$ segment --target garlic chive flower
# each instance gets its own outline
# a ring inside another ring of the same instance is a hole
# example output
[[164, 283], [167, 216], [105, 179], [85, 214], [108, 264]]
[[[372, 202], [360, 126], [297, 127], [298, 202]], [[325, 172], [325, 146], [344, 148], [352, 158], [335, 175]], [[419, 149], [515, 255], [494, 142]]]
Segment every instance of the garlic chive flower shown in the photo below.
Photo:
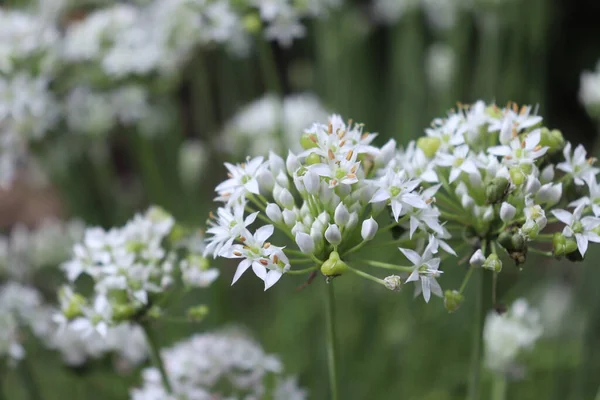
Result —
[[[204, 240], [200, 240], [201, 246], [195, 245], [183, 227], [179, 226], [169, 214], [157, 207], [151, 207], [145, 213], [136, 215], [122, 227], [105, 230], [101, 228], [87, 228], [82, 241], [74, 246], [72, 258], [63, 264], [63, 269], [69, 282], [58, 294], [62, 313], [56, 317], [57, 321], [88, 336], [97, 332], [105, 336], [110, 328], [124, 322], [133, 321], [146, 313], [154, 303], [175, 287], [178, 278], [187, 286], [207, 287], [218, 275], [218, 270], [210, 268], [208, 260], [203, 258]], [[79, 294], [76, 289], [79, 279], [84, 274], [93, 280], [93, 293], [88, 297]]]
[[[314, 122], [299, 135], [302, 151], [279, 155], [271, 151], [267, 158], [258, 157], [237, 165], [228, 163], [229, 178], [217, 187], [218, 215], [237, 215], [233, 225], [230, 219], [212, 218], [207, 241], [213, 256], [240, 259], [234, 282], [250, 267], [269, 289], [286, 274], [320, 272], [328, 279], [341, 279], [347, 275], [362, 277], [393, 290], [408, 282], [417, 281], [417, 290], [428, 303], [432, 294], [443, 298], [442, 277], [449, 273], [464, 274], [461, 270], [444, 268], [444, 258], [455, 256], [497, 273], [508, 267], [508, 258], [518, 265], [525, 263], [532, 252], [576, 259], [574, 252], [584, 257], [588, 242], [595, 242], [600, 230], [596, 221], [599, 192], [593, 159], [585, 159], [585, 151], [577, 150], [574, 156], [559, 130], [548, 129], [534, 107], [509, 103], [504, 107], [479, 101], [471, 105], [460, 105], [443, 118], [436, 118], [421, 138], [401, 148], [392, 139], [380, 147], [376, 145], [377, 134], [368, 132], [362, 124], [344, 121], [339, 115], [332, 115], [326, 123]], [[393, 263], [369, 259], [367, 248], [380, 245], [398, 249], [403, 256]], [[471, 275], [465, 274], [461, 291], [446, 289], [452, 299], [445, 299], [449, 309], [455, 310]], [[554, 217], [569, 225], [556, 239], [549, 232], [548, 226]], [[543, 243], [551, 240], [554, 244], [553, 254], [542, 250]], [[396, 270], [381, 278], [373, 268]], [[569, 206], [578, 208], [574, 214], [561, 210]], [[225, 256], [223, 247], [231, 249]]]

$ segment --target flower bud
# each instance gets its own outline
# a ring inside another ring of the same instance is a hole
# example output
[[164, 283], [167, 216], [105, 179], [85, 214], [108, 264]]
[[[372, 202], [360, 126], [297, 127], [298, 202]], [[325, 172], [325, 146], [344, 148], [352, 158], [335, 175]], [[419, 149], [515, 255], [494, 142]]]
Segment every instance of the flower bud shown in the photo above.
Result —
[[341, 275], [346, 272], [348, 268], [347, 264], [342, 261], [339, 256], [339, 252], [334, 251], [330, 253], [329, 257], [322, 265], [320, 270], [323, 275], [329, 278], [336, 277]]
[[246, 31], [251, 34], [255, 34], [259, 33], [262, 29], [262, 23], [261, 19], [257, 13], [250, 13], [243, 17], [242, 24]]
[[541, 171], [540, 176], [540, 182], [544, 183], [548, 183], [553, 181], [555, 173], [553, 164], [550, 164], [547, 166]]
[[297, 232], [295, 236], [295, 240], [301, 252], [307, 254], [312, 254], [315, 249], [315, 244], [312, 237], [308, 234], [303, 232]]
[[67, 306], [62, 311], [65, 317], [69, 320], [71, 320], [84, 314], [83, 313], [82, 307], [86, 305], [87, 301], [85, 297], [77, 293], [73, 293], [70, 297]]
[[273, 203], [269, 203], [266, 207], [266, 213], [269, 219], [270, 219], [275, 223], [280, 223], [282, 220], [282, 214], [281, 210], [278, 205]]
[[307, 157], [305, 161], [306, 163], [306, 165], [313, 165], [321, 163], [321, 158], [318, 154], [314, 153], [313, 153], [308, 156]]
[[431, 158], [435, 155], [441, 144], [440, 138], [436, 137], [420, 137], [417, 141], [417, 147], [422, 150], [425, 155], [429, 158]]
[[482, 266], [483, 268], [488, 269], [495, 272], [500, 272], [502, 269], [502, 263], [497, 254], [495, 253], [491, 253], [486, 260]]
[[475, 203], [474, 199], [470, 196], [466, 194], [461, 197], [461, 204], [464, 209], [468, 210], [474, 207]]
[[291, 210], [294, 206], [295, 202], [293, 197], [289, 190], [284, 188], [283, 188], [278, 197], [278, 203], [283, 207]]
[[520, 252], [524, 251], [526, 247], [527, 239], [519, 232], [517, 232], [512, 235], [511, 240], [511, 250]]
[[314, 148], [318, 146], [317, 142], [317, 138], [315, 134], [316, 133], [308, 133], [306, 132], [301, 135], [300, 139], [300, 143], [303, 149], [308, 150], [306, 149]]
[[191, 190], [198, 184], [203, 172], [207, 172], [203, 168], [207, 160], [207, 152], [201, 141], [197, 140], [187, 140], [181, 144], [179, 151], [179, 172], [180, 178], [185, 187]]
[[562, 196], [562, 183], [553, 184], [549, 183], [542, 186], [538, 192], [535, 198], [536, 203], [545, 204], [548, 206], [552, 206], [558, 203]]
[[500, 177], [496, 177], [490, 182], [486, 188], [486, 200], [488, 204], [495, 204], [503, 201], [506, 196], [507, 195], [510, 183], [506, 178]]
[[500, 216], [501, 220], [505, 223], [512, 221], [516, 213], [516, 209], [513, 205], [509, 204], [511, 203], [503, 202], [500, 209]]
[[298, 170], [301, 166], [300, 162], [299, 162], [298, 158], [293, 152], [289, 151], [286, 161], [286, 168], [290, 176], [293, 176], [296, 170]]
[[295, 212], [291, 210], [285, 209], [282, 214], [283, 218], [285, 224], [290, 227], [294, 225], [296, 221], [296, 217], [297, 217]]
[[388, 289], [394, 291], [400, 291], [402, 284], [402, 282], [400, 276], [396, 275], [392, 275], [384, 278], [385, 286]]
[[473, 267], [481, 267], [484, 263], [486, 260], [481, 249], [479, 249], [475, 252], [474, 252], [469, 261], [470, 265]]
[[272, 151], [269, 151], [269, 160], [268, 158], [269, 169], [273, 174], [277, 174], [282, 171], [285, 171], [285, 163], [282, 157], [281, 157]]
[[314, 195], [318, 193], [320, 186], [320, 179], [318, 175], [314, 172], [310, 170], [307, 170], [303, 178], [303, 181], [305, 189], [309, 194], [313, 194]]
[[488, 207], [486, 207], [483, 209], [482, 220], [486, 222], [491, 222], [494, 218], [494, 211], [492, 207], [490, 206]]
[[346, 226], [349, 220], [350, 216], [348, 210], [345, 205], [344, 205], [341, 201], [335, 209], [334, 214], [334, 221], [337, 225], [342, 227]]
[[265, 169], [259, 173], [257, 177], [257, 181], [259, 185], [259, 191], [268, 192], [272, 191], [274, 187], [275, 179], [274, 181], [273, 175], [270, 170]]
[[565, 256], [569, 254], [578, 250], [577, 244], [575, 240], [571, 237], [567, 238], [562, 233], [558, 232], [554, 234], [552, 244], [553, 242], [553, 253], [555, 257], [560, 257]]
[[139, 310], [131, 304], [123, 303], [119, 303], [115, 304], [112, 304], [112, 319], [117, 322], [121, 322], [130, 320], [136, 313]]
[[394, 156], [396, 152], [396, 142], [394, 139], [390, 139], [385, 145], [381, 147], [380, 152], [376, 155], [375, 160], [375, 164], [377, 167], [387, 165]]
[[186, 314], [187, 317], [189, 321], [196, 322], [201, 322], [208, 315], [209, 311], [209, 310], [208, 306], [204, 305], [197, 305], [199, 306], [194, 306], [187, 309]]
[[541, 186], [540, 182], [535, 176], [531, 175], [530, 174], [527, 178], [524, 190], [526, 194], [534, 194], [538, 192]]
[[340, 231], [337, 225], [333, 224], [330, 224], [328, 228], [326, 229], [325, 233], [325, 237], [328, 242], [333, 245], [338, 245], [340, 244], [342, 240], [342, 236]]
[[361, 235], [363, 239], [363, 240], [368, 241], [373, 239], [376, 234], [378, 230], [378, 224], [372, 217], [367, 220], [363, 221], [361, 229]]
[[357, 226], [359, 217], [357, 212], [351, 212], [350, 215], [349, 220], [346, 226], [347, 231], [348, 230], [351, 230], [355, 228]]
[[291, 232], [294, 236], [295, 235], [299, 232], [306, 232], [306, 228], [302, 222], [296, 222], [296, 224], [292, 227]]
[[444, 293], [444, 306], [448, 312], [452, 313], [458, 310], [464, 299], [464, 296], [459, 292], [455, 290], [446, 290]]
[[330, 221], [330, 217], [328, 213], [324, 211], [316, 218], [323, 224], [328, 224]]
[[561, 132], [555, 129], [551, 131], [544, 127], [541, 130], [540, 140], [539, 145], [543, 147], [548, 147], [548, 154], [557, 153], [555, 152], [562, 150], [565, 144], [564, 138]]
[[519, 167], [515, 166], [511, 167], [509, 171], [510, 177], [513, 183], [518, 186], [522, 184], [525, 181], [526, 177], [525, 173]]
[[277, 183], [277, 184], [286, 189], [289, 189], [289, 179], [287, 174], [282, 170], [280, 170], [275, 179], [275, 180]]

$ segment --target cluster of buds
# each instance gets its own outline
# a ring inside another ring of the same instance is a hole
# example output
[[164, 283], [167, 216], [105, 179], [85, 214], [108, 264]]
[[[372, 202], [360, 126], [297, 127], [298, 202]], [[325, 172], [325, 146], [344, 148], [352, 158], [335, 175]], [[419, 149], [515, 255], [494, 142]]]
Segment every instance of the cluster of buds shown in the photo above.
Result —
[[[107, 231], [100, 228], [87, 228], [82, 242], [74, 245], [73, 258], [64, 264], [63, 268], [71, 285], [62, 288], [59, 297], [62, 312], [58, 319], [84, 334], [96, 331], [104, 335], [109, 327], [128, 321], [135, 322], [148, 315], [160, 315], [158, 306], [177, 285], [178, 279], [187, 287], [207, 287], [218, 277], [218, 270], [211, 268], [201, 253], [204, 249], [202, 240], [191, 239], [184, 228], [176, 224], [173, 218], [159, 207], [152, 207], [143, 214], [137, 215], [122, 228], [114, 228]], [[83, 274], [93, 280], [93, 291], [91, 298], [75, 291], [75, 285]]]
[[[437, 280], [443, 272], [439, 267], [443, 258], [465, 249], [472, 268], [482, 267], [499, 274], [505, 258], [509, 257], [518, 265], [525, 263], [529, 252], [553, 255], [550, 251], [535, 247], [534, 243], [554, 242], [554, 256], [584, 257], [589, 242], [598, 242], [600, 193], [596, 180], [597, 169], [582, 147], [572, 148], [559, 131], [546, 128], [531, 107], [510, 103], [503, 108], [478, 102], [470, 106], [461, 105], [442, 119], [435, 119], [423, 137], [400, 150], [393, 139], [380, 148], [374, 145], [375, 134], [364, 133], [362, 124], [345, 123], [338, 115], [331, 116], [327, 124], [314, 123], [301, 137], [302, 152], [295, 154], [290, 151], [285, 159], [271, 151], [267, 159], [257, 157], [239, 165], [226, 164], [229, 174], [228, 179], [217, 186], [216, 201], [223, 204], [209, 223], [207, 255], [241, 259], [234, 277], [234, 283], [250, 266], [268, 289], [286, 273], [310, 273], [318, 270], [329, 279], [343, 275], [349, 271], [394, 290], [409, 282], [417, 282], [416, 290], [429, 302], [431, 294], [445, 296]], [[373, 244], [398, 248], [408, 262], [401, 265], [362, 259], [360, 250]], [[462, 290], [447, 290], [446, 305], [456, 310], [462, 298]], [[393, 270], [397, 273], [380, 279], [365, 271], [364, 266]], [[561, 233], [549, 233], [555, 221], [567, 224]], [[277, 229], [282, 234], [278, 246], [269, 241]], [[575, 207], [573, 214], [562, 208]], [[299, 268], [301, 264], [314, 265], [308, 268]], [[581, 197], [587, 186], [589, 195]], [[471, 274], [466, 274], [464, 288]], [[263, 226], [251, 228], [259, 222]]]

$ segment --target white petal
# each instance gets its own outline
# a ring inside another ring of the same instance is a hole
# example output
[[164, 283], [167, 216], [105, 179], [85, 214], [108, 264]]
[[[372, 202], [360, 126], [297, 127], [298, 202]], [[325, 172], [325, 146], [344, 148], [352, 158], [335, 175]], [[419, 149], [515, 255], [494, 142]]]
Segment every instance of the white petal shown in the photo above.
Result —
[[267, 271], [266, 267], [259, 262], [258, 261], [254, 261], [253, 263], [252, 261], [252, 268], [257, 277], [264, 281], [265, 280], [267, 275]]
[[420, 266], [421, 264], [421, 256], [415, 251], [411, 249], [399, 248], [399, 249], [404, 255], [411, 263], [416, 266]]
[[272, 225], [266, 225], [261, 227], [255, 232], [254, 237], [256, 241], [262, 243], [266, 240], [273, 234], [274, 230], [274, 226]]
[[239, 263], [235, 273], [232, 281], [232, 285], [236, 283], [245, 271], [250, 267], [251, 263], [247, 258]]
[[584, 256], [587, 250], [588, 246], [588, 240], [586, 236], [581, 234], [575, 234], [575, 236], [578, 248], [582, 256]]
[[265, 291], [267, 290], [275, 284], [281, 278], [283, 274], [279, 271], [275, 270], [272, 270], [267, 273], [266, 279], [264, 280], [265, 284]]
[[557, 219], [566, 224], [569, 225], [573, 222], [573, 215], [567, 211], [560, 209], [556, 209], [558, 210], [553, 210], [551, 211], [552, 213]]

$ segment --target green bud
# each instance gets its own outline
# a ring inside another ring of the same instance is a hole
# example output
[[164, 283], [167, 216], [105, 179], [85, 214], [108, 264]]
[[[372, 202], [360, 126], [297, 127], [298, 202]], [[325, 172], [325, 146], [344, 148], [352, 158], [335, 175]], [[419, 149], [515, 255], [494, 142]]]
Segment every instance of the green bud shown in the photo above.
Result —
[[247, 15], [243, 18], [243, 25], [246, 31], [250, 33], [251, 34], [255, 34], [260, 32], [262, 28], [262, 25], [260, 17], [256, 14], [252, 13]]
[[300, 143], [303, 149], [308, 149], [317, 147], [316, 135], [313, 133], [311, 134], [307, 133], [303, 133], [300, 139]]
[[168, 236], [168, 241], [172, 244], [178, 243], [179, 242], [183, 240], [188, 234], [189, 233], [187, 229], [186, 229], [182, 226], [178, 224], [175, 224], [172, 229]]
[[512, 235], [511, 240], [511, 248], [512, 250], [521, 251], [525, 249], [526, 245], [526, 238], [521, 234], [517, 232]]
[[306, 159], [306, 165], [312, 165], [316, 164], [321, 163], [321, 157], [318, 155], [314, 153], [311, 153]]
[[456, 290], [446, 290], [444, 294], [444, 306], [448, 312], [452, 313], [458, 310], [464, 299], [464, 296]]
[[143, 249], [145, 245], [143, 242], [131, 241], [126, 243], [126, 248], [128, 252], [135, 253], [139, 252]]
[[502, 109], [495, 105], [491, 105], [487, 107], [486, 108], [486, 113], [492, 117], [496, 119], [500, 119], [504, 116], [503, 115]]
[[552, 242], [553, 244], [553, 253], [555, 257], [559, 258], [563, 256], [566, 256], [578, 250], [577, 244], [575, 240], [571, 237], [569, 238], [565, 237], [562, 233], [558, 232], [554, 234]]
[[503, 201], [507, 194], [508, 189], [510, 184], [507, 178], [497, 177], [490, 182], [486, 188], [486, 199], [489, 204], [495, 204]]
[[323, 263], [321, 267], [321, 272], [324, 276], [329, 277], [336, 277], [342, 275], [348, 268], [347, 264], [341, 260], [338, 252], [334, 251], [329, 255], [329, 258]]
[[189, 320], [195, 322], [200, 322], [208, 315], [209, 311], [209, 310], [208, 306], [204, 305], [198, 305], [200, 306], [189, 307], [186, 313]]
[[482, 267], [490, 270], [496, 272], [500, 272], [502, 269], [502, 263], [497, 254], [495, 253], [491, 253], [487, 258]]
[[69, 302], [67, 306], [63, 311], [64, 316], [69, 320], [71, 320], [84, 314], [83, 313], [82, 307], [86, 305], [87, 301], [85, 297], [79, 294], [74, 293], [71, 297]]
[[548, 147], [548, 153], [552, 154], [557, 152], [563, 149], [565, 143], [564, 138], [562, 134], [559, 130], [553, 130], [551, 131], [545, 127], [541, 129], [541, 134], [540, 145], [544, 147]]
[[498, 237], [498, 243], [503, 247], [508, 250], [512, 250], [512, 236], [513, 236], [512, 232], [508, 231], [503, 231]]
[[417, 147], [421, 149], [428, 158], [432, 158], [435, 155], [441, 144], [441, 139], [436, 137], [420, 137], [417, 141]]
[[509, 171], [512, 182], [516, 185], [521, 185], [525, 181], [526, 177], [525, 173], [522, 170], [522, 169], [516, 166], [512, 166]]
[[124, 304], [118, 303], [116, 304], [112, 304], [112, 316], [115, 321], [118, 322], [130, 320], [135, 314], [137, 312], [137, 308], [130, 304]]

